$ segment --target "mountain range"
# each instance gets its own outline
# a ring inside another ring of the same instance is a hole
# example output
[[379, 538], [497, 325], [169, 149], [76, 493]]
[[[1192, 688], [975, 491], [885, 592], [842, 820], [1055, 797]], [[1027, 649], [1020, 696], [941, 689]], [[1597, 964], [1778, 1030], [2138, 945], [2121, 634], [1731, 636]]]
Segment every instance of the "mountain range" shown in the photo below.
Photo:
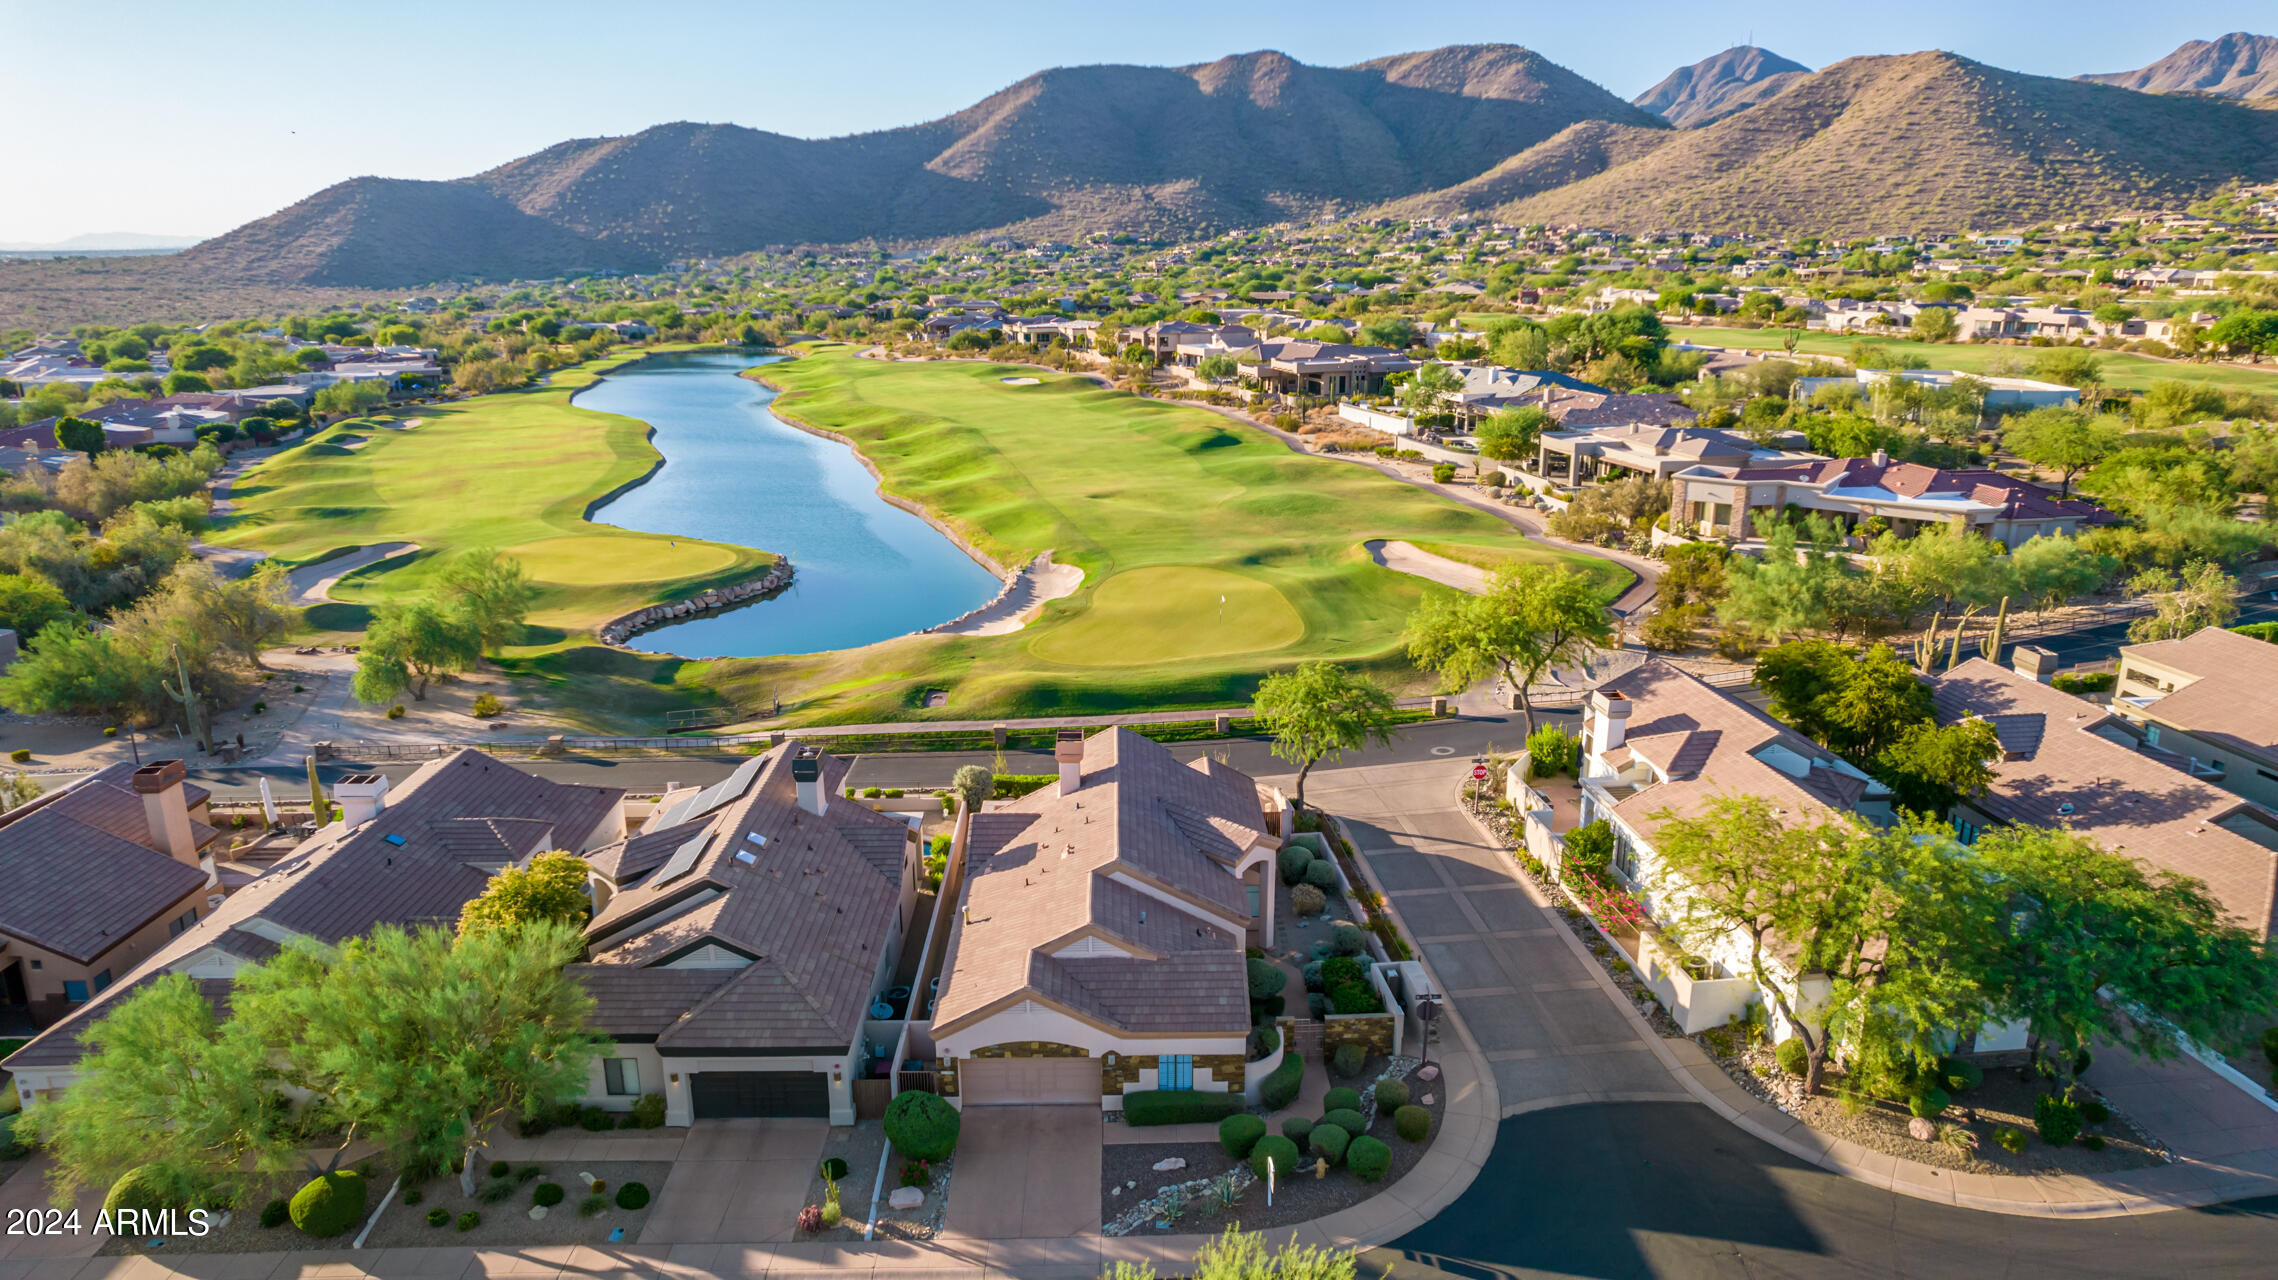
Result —
[[1394, 56], [1340, 68], [1314, 67], [1269, 50], [1187, 67], [1086, 66], [1042, 71], [952, 116], [903, 128], [815, 141], [727, 124], [670, 123], [623, 137], [571, 140], [462, 180], [352, 179], [178, 255], [179, 266], [209, 280], [388, 288], [444, 280], [653, 269], [668, 260], [803, 243], [918, 242], [983, 232], [1065, 241], [1102, 230], [1178, 239], [1234, 227], [1366, 209], [1398, 214], [1480, 213], [1517, 221], [1579, 222], [1632, 231], [1677, 228], [1770, 233], [1853, 234], [1999, 226], [2192, 198], [2230, 180], [2278, 178], [2278, 114], [2210, 95], [2158, 93], [2009, 72], [1943, 53], [1853, 58], [1815, 72], [1764, 50], [1742, 46], [1681, 70], [1632, 103], [1518, 45], [1474, 45]]
[[2134, 71], [2077, 76], [2079, 80], [2142, 91], [2164, 93], [2197, 93], [2248, 100], [2278, 94], [2278, 38], [2239, 32], [2227, 34], [2214, 41], [2188, 41], [2164, 58]]

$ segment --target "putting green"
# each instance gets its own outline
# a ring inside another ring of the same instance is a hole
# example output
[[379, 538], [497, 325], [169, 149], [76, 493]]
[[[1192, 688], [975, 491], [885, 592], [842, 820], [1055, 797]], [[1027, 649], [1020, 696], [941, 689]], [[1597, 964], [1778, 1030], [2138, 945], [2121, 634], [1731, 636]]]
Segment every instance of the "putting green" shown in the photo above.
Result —
[[569, 535], [535, 541], [508, 549], [535, 580], [569, 586], [658, 582], [716, 572], [733, 566], [738, 558], [728, 547], [686, 539], [637, 539], [618, 536]]
[[1303, 617], [1279, 591], [1264, 582], [1227, 571], [1189, 566], [1151, 566], [1116, 574], [1099, 585], [1088, 610], [1064, 626], [1042, 633], [1029, 645], [1031, 654], [1046, 661], [1081, 667], [1128, 667], [1273, 650], [1298, 642], [1306, 632]]

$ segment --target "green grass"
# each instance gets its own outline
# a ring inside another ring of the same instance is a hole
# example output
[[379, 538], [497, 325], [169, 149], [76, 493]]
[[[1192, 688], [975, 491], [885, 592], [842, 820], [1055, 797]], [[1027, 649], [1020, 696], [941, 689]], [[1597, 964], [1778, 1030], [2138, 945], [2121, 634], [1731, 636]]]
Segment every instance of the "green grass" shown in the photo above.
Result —
[[22, 1038], [0, 1038], [0, 1058], [4, 1058], [23, 1047], [30, 1040]]
[[[555, 373], [544, 386], [342, 423], [264, 462], [232, 488], [237, 511], [212, 541], [262, 549], [289, 566], [313, 563], [357, 547], [400, 541], [419, 543], [421, 551], [351, 575], [334, 589], [342, 604], [323, 606], [311, 624], [326, 629], [353, 629], [369, 605], [426, 593], [451, 552], [490, 546], [517, 556], [541, 588], [530, 621], [555, 644], [590, 631], [615, 614], [748, 576], [773, 561], [764, 551], [619, 529], [586, 521], [587, 504], [647, 471], [659, 457], [634, 419], [570, 408], [569, 398], [621, 358]], [[351, 434], [369, 442], [351, 451], [332, 442]], [[413, 419], [421, 425], [406, 431], [387, 425]]]
[[[2119, 390], [2144, 391], [2155, 381], [2173, 381], [2231, 391], [2278, 396], [2278, 371], [2264, 372], [2222, 365], [2159, 361], [2129, 352], [2094, 351], [2101, 364], [2105, 385]], [[1986, 374], [2009, 362], [2030, 362], [2041, 348], [1995, 345], [1918, 343], [1909, 339], [1806, 333], [1797, 344], [1798, 356], [1824, 355], [1848, 357], [1855, 341], [1863, 341], [1925, 359], [1931, 367]], [[1710, 327], [1672, 327], [1669, 332], [1675, 341], [1740, 348], [1778, 350], [1784, 346], [1784, 330]]]
[[[745, 706], [782, 692], [787, 712], [809, 722], [1037, 716], [1233, 704], [1245, 700], [1263, 674], [1315, 657], [1356, 663], [1405, 686], [1415, 679], [1400, 652], [1399, 631], [1430, 585], [1372, 564], [1361, 544], [1371, 538], [1397, 538], [1540, 562], [1580, 564], [1614, 590], [1629, 580], [1615, 565], [1531, 543], [1495, 517], [1349, 463], [1295, 454], [1269, 435], [1198, 408], [1107, 391], [1088, 380], [992, 363], [860, 361], [847, 347], [823, 346], [763, 372], [784, 391], [777, 413], [849, 437], [881, 472], [885, 491], [919, 502], [1003, 564], [1023, 563], [1045, 548], [1087, 572], [1085, 587], [1012, 636], [904, 638], [841, 654], [713, 662], [698, 678]], [[1000, 378], [1040, 376], [1041, 386], [1009, 387]], [[941, 709], [923, 707], [929, 689], [950, 695]]]

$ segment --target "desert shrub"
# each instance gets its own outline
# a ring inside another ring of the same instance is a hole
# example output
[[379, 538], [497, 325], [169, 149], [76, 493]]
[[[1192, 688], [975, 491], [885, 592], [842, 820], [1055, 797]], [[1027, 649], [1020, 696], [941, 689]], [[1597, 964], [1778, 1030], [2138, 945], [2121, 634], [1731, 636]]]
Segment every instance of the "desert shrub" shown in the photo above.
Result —
[[32, 754], [28, 748], [18, 748], [10, 751], [9, 757], [13, 762], [22, 763], [30, 761]]
[[1293, 1142], [1301, 1146], [1307, 1142], [1316, 1122], [1309, 1117], [1294, 1116], [1284, 1120], [1282, 1124], [1282, 1134]]
[[1411, 1090], [1405, 1081], [1389, 1079], [1376, 1082], [1373, 1091], [1380, 1110], [1394, 1110], [1410, 1103]]
[[1282, 1043], [1278, 1027], [1268, 1024], [1259, 1026], [1250, 1037], [1250, 1057], [1252, 1061], [1261, 1060], [1277, 1051]]
[[661, 1128], [665, 1121], [666, 1099], [661, 1093], [645, 1094], [634, 1102], [630, 1112], [635, 1127], [646, 1129]]
[[508, 1161], [492, 1161], [489, 1165], [487, 1170], [488, 1176], [495, 1179], [507, 1177], [512, 1170]]
[[439, 1228], [451, 1222], [451, 1213], [446, 1209], [438, 1207], [430, 1210], [424, 1217], [431, 1228]]
[[102, 1201], [102, 1213], [107, 1216], [116, 1215], [121, 1209], [140, 1213], [153, 1213], [178, 1206], [179, 1197], [170, 1177], [155, 1165], [143, 1165], [131, 1169], [116, 1180]]
[[287, 1200], [280, 1198], [271, 1200], [264, 1205], [260, 1215], [260, 1225], [266, 1229], [273, 1229], [284, 1225], [290, 1219], [290, 1206]]
[[539, 1206], [549, 1207], [560, 1204], [565, 1196], [564, 1190], [559, 1184], [551, 1182], [540, 1182], [533, 1190], [533, 1203]]
[[537, 1165], [527, 1165], [515, 1172], [515, 1182], [520, 1183], [526, 1183], [534, 1180], [541, 1176], [544, 1171]]
[[960, 1114], [938, 1095], [917, 1090], [906, 1090], [893, 1097], [883, 1119], [884, 1134], [897, 1150], [905, 1156], [932, 1161], [945, 1158], [953, 1152], [960, 1130]]
[[597, 1105], [590, 1105], [580, 1109], [579, 1122], [582, 1128], [591, 1132], [606, 1131], [614, 1127], [614, 1119], [609, 1112]]
[[1344, 1129], [1350, 1135], [1358, 1135], [1367, 1131], [1368, 1121], [1358, 1110], [1342, 1108], [1326, 1109], [1319, 1124], [1332, 1124]]
[[1575, 827], [1566, 833], [1562, 866], [1565, 878], [1604, 879], [1617, 843], [1612, 828], [1605, 819]]
[[1244, 1113], [1227, 1116], [1219, 1123], [1219, 1140], [1226, 1153], [1238, 1160], [1246, 1156], [1259, 1140], [1268, 1134], [1264, 1119]]
[[2051, 681], [2052, 687], [2061, 692], [2077, 694], [2108, 692], [2113, 689], [2116, 681], [2116, 672], [2099, 672], [2095, 673], [2065, 673], [2057, 675]]
[[1261, 1102], [1269, 1110], [1278, 1110], [1287, 1106], [1296, 1099], [1301, 1089], [1305, 1061], [1296, 1053], [1285, 1054], [1282, 1063], [1269, 1073], [1261, 1086]]
[[1256, 1142], [1248, 1156], [1253, 1171], [1260, 1179], [1267, 1177], [1268, 1162], [1283, 1175], [1294, 1172], [1300, 1156], [1297, 1146], [1288, 1137], [1269, 1135]]
[[1246, 961], [1248, 993], [1251, 1000], [1260, 1001], [1276, 996], [1286, 987], [1287, 976], [1280, 966], [1269, 960], [1252, 958]]
[[651, 1198], [649, 1190], [644, 1184], [637, 1182], [627, 1182], [618, 1188], [614, 1198], [617, 1207], [628, 1211], [641, 1209], [649, 1203]]
[[1962, 1093], [1978, 1087], [1983, 1081], [1984, 1071], [1974, 1063], [1949, 1058], [1940, 1060], [1938, 1070], [1949, 1093]]
[[1333, 1166], [1341, 1164], [1352, 1137], [1352, 1133], [1338, 1124], [1324, 1123], [1315, 1127], [1309, 1135], [1308, 1148], [1314, 1155], [1326, 1160]]
[[1544, 725], [1526, 738], [1530, 774], [1538, 779], [1574, 771], [1579, 759], [1579, 738], [1554, 725]]
[[1403, 1140], [1413, 1143], [1423, 1141], [1430, 1133], [1432, 1121], [1429, 1111], [1418, 1105], [1401, 1105], [1393, 1111], [1394, 1130]]
[[1933, 1120], [1950, 1105], [1950, 1096], [1945, 1089], [1932, 1085], [1908, 1098], [1908, 1107], [1912, 1115]]
[[1346, 1164], [1356, 1178], [1365, 1183], [1373, 1183], [1381, 1180], [1389, 1170], [1391, 1159], [1391, 1149], [1380, 1140], [1363, 1135], [1353, 1139], [1347, 1149]]
[[1304, 875], [1304, 883], [1319, 889], [1326, 895], [1338, 894], [1342, 891], [1337, 869], [1332, 861], [1321, 859], [1313, 862], [1306, 869]]
[[456, 1231], [463, 1232], [472, 1230], [479, 1226], [482, 1220], [479, 1211], [469, 1210], [460, 1214], [456, 1221]]
[[476, 1195], [481, 1202], [488, 1204], [502, 1203], [511, 1198], [516, 1192], [517, 1184], [511, 1180], [501, 1179], [487, 1183]]
[[328, 1173], [310, 1181], [290, 1198], [289, 1215], [296, 1228], [313, 1237], [326, 1238], [340, 1235], [357, 1225], [362, 1217], [367, 1195], [367, 1183], [360, 1173], [348, 1170]]
[[596, 1216], [606, 1209], [609, 1202], [607, 1196], [600, 1194], [591, 1194], [581, 1199], [576, 1211], [580, 1217], [589, 1218]]
[[844, 1159], [835, 1156], [827, 1158], [821, 1162], [820, 1171], [823, 1177], [832, 1181], [840, 1181], [847, 1177], [850, 1168]]
[[1365, 1065], [1365, 1053], [1358, 1044], [1346, 1043], [1336, 1047], [1329, 1059], [1332, 1071], [1341, 1078], [1351, 1079], [1360, 1075]]
[[2080, 1115], [2078, 1107], [2070, 1100], [2055, 1094], [2045, 1094], [2035, 1099], [2034, 1112], [2035, 1127], [2043, 1141], [2054, 1147], [2063, 1147], [2071, 1144], [2080, 1133]]
[[[385, 714], [387, 719], [393, 721], [403, 719], [407, 713], [406, 708], [399, 703], [391, 706]], [[461, 1227], [462, 1230], [469, 1229], [465, 1227]], [[479, 1215], [476, 1216], [479, 1222]]]
[[1127, 1093], [1124, 1097], [1124, 1116], [1126, 1125], [1139, 1126], [1218, 1121], [1243, 1109], [1243, 1100], [1240, 1094], [1195, 1092], [1191, 1090], [1150, 1090]]
[[1332, 953], [1338, 956], [1357, 957], [1365, 954], [1367, 947], [1367, 935], [1364, 929], [1350, 922], [1340, 921], [1332, 926], [1330, 941]]
[[1324, 1111], [1347, 1110], [1358, 1111], [1362, 1103], [1361, 1095], [1358, 1090], [1348, 1087], [1335, 1087], [1325, 1093], [1322, 1104]]
[[1301, 882], [1309, 865], [1314, 861], [1312, 853], [1306, 846], [1292, 843], [1283, 847], [1277, 854], [1278, 871], [1283, 884], [1293, 886]]
[[1324, 960], [1309, 961], [1302, 969], [1301, 974], [1304, 987], [1309, 991], [1323, 991]]
[[1457, 469], [1454, 464], [1446, 463], [1434, 464], [1432, 471], [1433, 482], [1440, 484], [1447, 484], [1454, 480]]
[[1306, 884], [1300, 884], [1291, 891], [1291, 900], [1293, 909], [1301, 918], [1319, 915], [1326, 909], [1327, 901], [1326, 894], [1319, 888]]
[[2274, 1067], [2278, 1067], [2278, 1026], [2274, 1026], [2263, 1031], [2260, 1040], [2262, 1050], [2266, 1058], [2272, 1063]]
[[2091, 1151], [2100, 1151], [2104, 1149], [2106, 1144], [2106, 1139], [2100, 1135], [2090, 1134], [2082, 1137], [2079, 1142], [2083, 1147]]
[[1801, 1038], [1791, 1037], [1780, 1042], [1775, 1048], [1775, 1056], [1781, 1069], [1789, 1075], [1800, 1078], [1806, 1074], [1808, 1063], [1808, 1050]]
[[1996, 1143], [2011, 1154], [2019, 1154], [2024, 1150], [2027, 1142], [2027, 1135], [2020, 1129], [2010, 1126], [1997, 1126], [1993, 1133]]
[[2077, 1105], [2081, 1119], [2087, 1124], [2102, 1124], [2110, 1121], [2111, 1113], [2107, 1105], [2094, 1099], [2079, 1100]]
[[1338, 1014], [1359, 1014], [1380, 1013], [1384, 1011], [1384, 1005], [1381, 997], [1373, 986], [1364, 980], [1331, 984], [1326, 993], [1331, 1009]]
[[476, 718], [494, 718], [503, 712], [504, 706], [501, 700], [493, 694], [486, 692], [475, 697], [470, 713]]

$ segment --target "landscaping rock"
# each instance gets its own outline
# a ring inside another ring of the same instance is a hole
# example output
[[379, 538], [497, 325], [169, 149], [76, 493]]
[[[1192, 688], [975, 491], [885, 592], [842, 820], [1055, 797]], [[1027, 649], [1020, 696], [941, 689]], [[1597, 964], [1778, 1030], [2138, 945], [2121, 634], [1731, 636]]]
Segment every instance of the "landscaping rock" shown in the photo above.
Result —
[[1427, 1065], [1418, 1070], [1415, 1074], [1415, 1078], [1421, 1081], [1427, 1082], [1437, 1079], [1440, 1073], [1439, 1068], [1435, 1065]]
[[889, 1198], [889, 1206], [898, 1210], [907, 1210], [921, 1207], [925, 1201], [925, 1190], [914, 1187], [900, 1187], [893, 1190]]
[[1425, 1093], [1419, 1100], [1419, 1105], [1427, 1107], [1434, 1105], [1435, 1101], [1435, 1095], [1431, 1093]]
[[1187, 1162], [1184, 1158], [1172, 1157], [1154, 1163], [1151, 1167], [1155, 1172], [1168, 1172], [1186, 1168]]
[[1935, 1140], [1937, 1133], [1937, 1127], [1934, 1122], [1924, 1117], [1916, 1116], [1909, 1119], [1908, 1130], [1910, 1136], [1920, 1141], [1927, 1142]]
[[534, 1205], [528, 1211], [528, 1217], [534, 1221], [542, 1220], [546, 1217], [548, 1212], [547, 1207]]

